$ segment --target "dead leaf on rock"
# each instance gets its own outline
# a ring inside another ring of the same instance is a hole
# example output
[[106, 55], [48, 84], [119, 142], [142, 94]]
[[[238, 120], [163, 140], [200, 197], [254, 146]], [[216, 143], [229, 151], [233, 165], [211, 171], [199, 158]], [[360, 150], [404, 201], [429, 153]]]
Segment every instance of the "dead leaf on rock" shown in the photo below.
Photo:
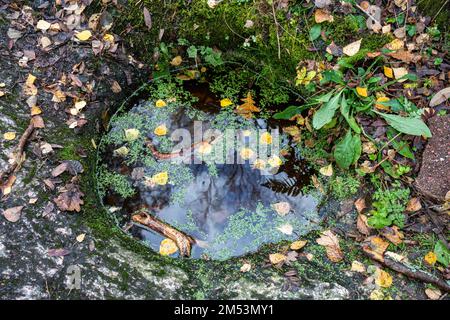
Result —
[[340, 247], [338, 238], [337, 237], [331, 230], [327, 230], [323, 232], [322, 231], [321, 237], [316, 240], [317, 243], [325, 247], [328, 258], [333, 262], [338, 262], [342, 260], [343, 258], [343, 254]]
[[367, 219], [368, 219], [366, 215], [360, 214], [359, 214], [357, 218], [357, 228], [360, 233], [367, 236], [370, 235], [371, 231], [371, 229], [368, 224]]
[[387, 239], [394, 244], [397, 245], [401, 244], [403, 241], [404, 236], [397, 226], [392, 226], [394, 227], [386, 227], [381, 230], [381, 234]]
[[114, 81], [111, 86], [111, 90], [115, 93], [120, 93], [122, 91], [121, 87], [117, 81]]
[[5, 210], [3, 211], [3, 215], [7, 221], [8, 220], [10, 222], [16, 222], [20, 219], [22, 208], [23, 210], [24, 206], [17, 206]]
[[428, 288], [424, 290], [427, 297], [431, 300], [439, 300], [442, 295], [441, 291], [438, 289], [432, 288]]
[[414, 197], [410, 199], [407, 204], [406, 211], [410, 212], [414, 212], [419, 211], [422, 207], [421, 203], [419, 198], [415, 197]]
[[74, 211], [79, 212], [81, 209], [81, 207], [84, 203], [81, 198], [85, 195], [80, 191], [78, 184], [70, 182], [66, 185], [59, 196], [53, 200], [61, 211]]

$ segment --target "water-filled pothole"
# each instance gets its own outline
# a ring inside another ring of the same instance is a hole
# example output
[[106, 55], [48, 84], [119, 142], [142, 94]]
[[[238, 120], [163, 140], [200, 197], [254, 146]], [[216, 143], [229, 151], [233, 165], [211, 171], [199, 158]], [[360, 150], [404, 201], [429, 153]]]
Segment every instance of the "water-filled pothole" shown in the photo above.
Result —
[[[292, 139], [280, 130], [280, 122], [253, 117], [249, 118], [248, 110], [237, 114], [240, 105], [248, 103], [254, 106], [258, 104], [249, 96], [242, 102], [219, 100], [209, 89], [208, 84], [191, 81], [183, 83], [167, 80], [148, 85], [147, 98], [111, 119], [109, 132], [104, 136], [100, 147], [102, 159], [98, 174], [100, 196], [121, 227], [156, 251], [160, 250], [161, 242], [166, 237], [171, 238], [170, 234], [161, 235], [161, 226], [143, 225], [142, 221], [150, 217], [187, 236], [193, 243], [191, 256], [195, 258], [206, 257], [214, 259], [224, 259], [257, 250], [262, 244], [295, 239], [319, 226], [320, 219], [317, 209], [319, 199], [317, 195], [303, 194], [302, 188], [308, 184], [311, 173]], [[178, 250], [173, 256], [180, 255]]]

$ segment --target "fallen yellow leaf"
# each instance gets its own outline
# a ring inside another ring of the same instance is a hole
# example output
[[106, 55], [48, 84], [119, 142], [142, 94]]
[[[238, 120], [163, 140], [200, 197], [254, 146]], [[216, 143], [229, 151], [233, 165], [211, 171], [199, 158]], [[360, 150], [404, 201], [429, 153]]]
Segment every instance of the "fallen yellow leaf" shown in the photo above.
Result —
[[178, 250], [178, 248], [175, 242], [172, 240], [168, 238], [165, 239], [160, 242], [160, 246], [159, 253], [164, 256], [167, 256], [176, 253]]
[[179, 66], [182, 62], [182, 57], [178, 55], [179, 56], [174, 57], [170, 63], [171, 65], [175, 66]]
[[280, 253], [276, 253], [272, 254], [269, 254], [269, 259], [272, 264], [277, 264], [281, 263], [285, 261], [287, 257], [284, 255]]
[[331, 230], [327, 230], [321, 233], [321, 237], [316, 240], [317, 243], [325, 247], [328, 258], [333, 262], [338, 262], [342, 260], [343, 258], [343, 254], [340, 247], [338, 238], [337, 237]]
[[290, 248], [292, 250], [299, 250], [303, 248], [307, 243], [307, 241], [305, 240], [297, 240], [299, 241], [295, 241], [291, 243]]
[[376, 108], [381, 110], [390, 111], [390, 107], [383, 104], [381, 103], [384, 102], [388, 102], [390, 99], [387, 97], [380, 97], [378, 98], [377, 99], [375, 105]]
[[77, 242], [81, 243], [82, 242], [84, 241], [86, 234], [84, 233], [81, 234], [76, 237]]
[[41, 108], [40, 108], [37, 106], [33, 106], [31, 109], [31, 114], [32, 116], [41, 114], [42, 112]]
[[91, 31], [87, 30], [85, 30], [80, 32], [75, 35], [80, 41], [86, 41], [90, 39], [92, 35]]
[[321, 23], [327, 21], [329, 22], [333, 22], [334, 20], [333, 16], [327, 11], [323, 9], [317, 9], [315, 12], [315, 22], [317, 23]]
[[359, 96], [366, 97], [368, 96], [368, 93], [367, 88], [363, 87], [356, 87], [356, 90]]
[[437, 259], [437, 255], [434, 252], [430, 251], [424, 257], [425, 262], [430, 265], [432, 266], [436, 263]]
[[381, 269], [377, 269], [376, 273], [375, 274], [375, 283], [379, 286], [385, 288], [389, 288], [392, 284], [393, 280], [391, 275], [385, 271]]
[[273, 139], [272, 138], [271, 134], [267, 132], [265, 132], [261, 135], [260, 139], [260, 143], [263, 144], [267, 144], [267, 145], [271, 144]]
[[167, 105], [165, 101], [160, 99], [156, 101], [155, 106], [159, 108], [164, 107]]
[[278, 156], [274, 155], [270, 157], [267, 162], [271, 167], [278, 167], [282, 165], [283, 163], [282, 161]]
[[362, 273], [366, 272], [366, 269], [364, 264], [356, 260], [352, 262], [351, 271], [355, 272]]
[[103, 40], [109, 42], [113, 43], [114, 41], [114, 36], [111, 34], [107, 34], [109, 33], [105, 34], [103, 37]]
[[135, 140], [139, 137], [140, 131], [134, 128], [130, 128], [132, 129], [126, 129], [125, 132], [125, 139], [130, 142]]
[[9, 140], [14, 140], [16, 137], [16, 133], [14, 132], [6, 132], [5, 134], [4, 132], [3, 138], [6, 140], [11, 141]]
[[398, 50], [403, 48], [404, 46], [404, 41], [403, 41], [399, 39], [394, 39], [393, 41], [387, 44], [386, 45], [385, 47], [390, 50]]
[[167, 128], [165, 124], [164, 124], [162, 125], [161, 125], [155, 128], [154, 133], [159, 136], [162, 136], [167, 134]]
[[152, 176], [151, 180], [154, 184], [161, 185], [166, 185], [168, 181], [168, 172], [166, 171], [159, 173]]
[[226, 99], [222, 99], [220, 102], [221, 107], [226, 107], [231, 105], [234, 103], [228, 98], [224, 98]]
[[319, 172], [323, 175], [329, 177], [333, 175], [333, 168], [331, 163], [327, 166], [323, 166], [325, 167], [320, 168]]
[[389, 67], [384, 66], [384, 73], [386, 77], [390, 78], [394, 78], [393, 71], [393, 69]]
[[27, 86], [32, 86], [34, 83], [36, 79], [36, 77], [34, 75], [30, 74], [29, 73], [26, 81], [25, 84]]

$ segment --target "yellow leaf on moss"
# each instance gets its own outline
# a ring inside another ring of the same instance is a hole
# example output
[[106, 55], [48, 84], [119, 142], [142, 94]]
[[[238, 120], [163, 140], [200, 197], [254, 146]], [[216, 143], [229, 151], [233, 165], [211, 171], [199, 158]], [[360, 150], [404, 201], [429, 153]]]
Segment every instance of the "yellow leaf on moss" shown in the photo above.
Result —
[[154, 184], [161, 185], [166, 185], [168, 181], [168, 173], [169, 172], [166, 171], [153, 175], [151, 179]]
[[114, 153], [121, 156], [125, 156], [128, 155], [129, 151], [129, 149], [125, 146], [123, 146], [119, 148], [114, 150]]
[[33, 106], [31, 109], [31, 114], [32, 116], [41, 114], [42, 112], [41, 108], [40, 108], [37, 106]]
[[159, 253], [164, 256], [167, 256], [176, 253], [178, 250], [178, 248], [176, 244], [173, 240], [167, 238], [161, 241], [160, 246]]
[[182, 62], [182, 57], [178, 55], [179, 56], [174, 57], [170, 63], [173, 66], [179, 66]]
[[226, 107], [231, 105], [234, 103], [228, 98], [224, 98], [226, 99], [222, 99], [220, 102], [221, 107]]
[[131, 129], [126, 129], [125, 132], [125, 137], [128, 142], [136, 140], [139, 136], [140, 133], [139, 130], [133, 128]]
[[80, 32], [75, 35], [80, 41], [86, 41], [90, 39], [92, 35], [91, 31], [87, 30], [85, 30]]
[[9, 140], [14, 140], [16, 137], [16, 133], [14, 132], [6, 132], [5, 134], [4, 132], [3, 138], [6, 140], [11, 141]]
[[384, 73], [386, 77], [390, 78], [394, 78], [393, 71], [393, 69], [389, 67], [384, 66]]
[[32, 86], [34, 83], [36, 79], [36, 77], [34, 75], [30, 74], [29, 73], [26, 81], [25, 84], [27, 86]]
[[348, 56], [353, 56], [359, 52], [362, 40], [361, 38], [360, 40], [353, 42], [343, 48], [343, 53], [347, 55]]
[[331, 163], [327, 166], [323, 166], [325, 167], [320, 168], [319, 172], [323, 175], [329, 177], [333, 175], [333, 168]]
[[269, 254], [269, 259], [272, 264], [277, 264], [281, 263], [285, 261], [287, 257], [284, 255], [280, 253], [276, 253], [272, 254]]
[[385, 271], [381, 269], [378, 269], [375, 274], [375, 283], [379, 286], [385, 288], [389, 288], [392, 284], [393, 280], [391, 275]]
[[113, 43], [114, 41], [114, 36], [111, 34], [108, 33], [103, 36], [103, 40], [109, 42]]
[[167, 105], [165, 101], [160, 99], [156, 101], [155, 106], [159, 108], [165, 107]]
[[161, 125], [155, 128], [154, 133], [159, 136], [162, 136], [167, 134], [167, 129], [166, 125], [162, 124], [164, 125]]
[[356, 90], [359, 96], [366, 97], [368, 96], [368, 93], [367, 88], [363, 87], [356, 87]]
[[273, 141], [271, 134], [267, 132], [265, 132], [261, 135], [260, 139], [260, 143], [263, 144], [268, 144], [266, 145], [272, 144], [272, 139]]
[[299, 241], [295, 241], [291, 243], [290, 248], [292, 250], [299, 250], [304, 247], [307, 243], [307, 241], [305, 240], [297, 240]]
[[431, 265], [431, 266], [435, 264], [437, 260], [437, 255], [433, 252], [431, 251], [427, 253], [424, 257], [425, 262], [430, 265]]

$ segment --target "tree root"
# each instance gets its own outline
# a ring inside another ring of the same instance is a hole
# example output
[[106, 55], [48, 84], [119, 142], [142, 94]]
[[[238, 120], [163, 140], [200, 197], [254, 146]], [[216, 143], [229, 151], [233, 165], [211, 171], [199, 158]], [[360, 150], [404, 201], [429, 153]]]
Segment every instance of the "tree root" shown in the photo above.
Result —
[[196, 242], [193, 238], [187, 235], [167, 224], [158, 219], [150, 214], [142, 211], [132, 215], [132, 221], [138, 224], [143, 225], [160, 234], [174, 241], [177, 245], [179, 249], [181, 257], [182, 256], [190, 257], [191, 253], [191, 246]]
[[27, 128], [22, 135], [16, 148], [14, 152], [14, 161], [4, 171], [0, 172], [0, 187], [8, 183], [11, 176], [19, 170], [24, 159], [24, 148], [29, 138], [33, 132], [35, 128], [33, 118], [29, 124]]
[[378, 262], [384, 266], [415, 280], [419, 280], [423, 282], [432, 284], [441, 289], [447, 292], [450, 292], [450, 284], [434, 275], [419, 269], [411, 265], [407, 265], [392, 258], [385, 254], [382, 259], [376, 257], [368, 252], [364, 251], [365, 254], [370, 258]]

